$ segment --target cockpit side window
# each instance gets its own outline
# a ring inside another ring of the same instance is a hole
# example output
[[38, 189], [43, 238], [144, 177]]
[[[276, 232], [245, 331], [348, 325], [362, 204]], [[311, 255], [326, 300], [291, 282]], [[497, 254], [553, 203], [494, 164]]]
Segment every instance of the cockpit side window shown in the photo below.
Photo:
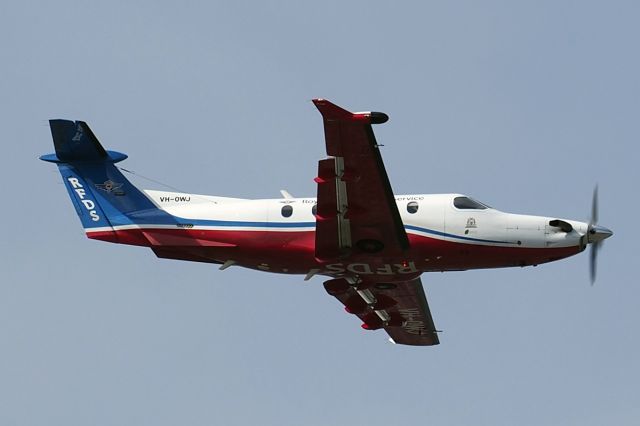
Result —
[[483, 210], [489, 208], [488, 206], [481, 203], [471, 198], [463, 196], [455, 197], [453, 201], [454, 206], [459, 209], [468, 209]]

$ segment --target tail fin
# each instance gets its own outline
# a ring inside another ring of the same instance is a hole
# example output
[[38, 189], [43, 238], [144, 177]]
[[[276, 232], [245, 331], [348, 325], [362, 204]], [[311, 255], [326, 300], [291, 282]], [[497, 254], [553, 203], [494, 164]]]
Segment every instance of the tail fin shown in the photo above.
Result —
[[[56, 153], [39, 157], [44, 161], [56, 163], [73, 204], [85, 230], [90, 238], [102, 239], [107, 241], [137, 244], [133, 241], [120, 241], [116, 231], [121, 227], [129, 227], [142, 224], [174, 224], [175, 220], [172, 216], [160, 209], [129, 181], [124, 176], [114, 164], [127, 158], [125, 154], [105, 150], [86, 123], [81, 121], [57, 120], [49, 120]], [[140, 240], [139, 244], [146, 243]]]

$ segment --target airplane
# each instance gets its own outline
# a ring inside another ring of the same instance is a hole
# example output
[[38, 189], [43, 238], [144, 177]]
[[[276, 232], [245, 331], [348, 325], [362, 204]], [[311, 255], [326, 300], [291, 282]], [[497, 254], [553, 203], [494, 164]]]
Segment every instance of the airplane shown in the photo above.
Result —
[[219, 264], [221, 270], [236, 266], [274, 273], [299, 274], [308, 280], [317, 275], [326, 277], [324, 288], [344, 305], [345, 311], [360, 318], [364, 330], [385, 330], [393, 343], [420, 346], [439, 345], [439, 338], [420, 278], [426, 272], [533, 266], [574, 256], [591, 244], [590, 268], [592, 285], [595, 278], [597, 253], [602, 241], [611, 236], [613, 231], [598, 225], [597, 185], [593, 195], [591, 220], [587, 222], [559, 218], [505, 213], [463, 194], [428, 194], [394, 195], [372, 127], [386, 122], [389, 116], [380, 112], [350, 112], [324, 99], [313, 99], [323, 118], [327, 157], [319, 161], [315, 181], [317, 185], [317, 198], [295, 198], [283, 189], [282, 198], [257, 200], [152, 190], [140, 190], [127, 179], [116, 164], [128, 157], [123, 153], [105, 150], [84, 121], [49, 120], [55, 152], [39, 158], [55, 163], [88, 238], [115, 243], [148, 247], [160, 258]]

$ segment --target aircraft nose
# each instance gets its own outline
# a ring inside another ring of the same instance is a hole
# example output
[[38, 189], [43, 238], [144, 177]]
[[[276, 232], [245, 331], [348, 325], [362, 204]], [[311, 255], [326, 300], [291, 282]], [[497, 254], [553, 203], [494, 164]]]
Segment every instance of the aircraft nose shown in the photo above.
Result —
[[593, 225], [589, 231], [588, 239], [589, 243], [594, 243], [602, 241], [612, 236], [613, 232], [609, 229], [605, 227], [597, 225]]

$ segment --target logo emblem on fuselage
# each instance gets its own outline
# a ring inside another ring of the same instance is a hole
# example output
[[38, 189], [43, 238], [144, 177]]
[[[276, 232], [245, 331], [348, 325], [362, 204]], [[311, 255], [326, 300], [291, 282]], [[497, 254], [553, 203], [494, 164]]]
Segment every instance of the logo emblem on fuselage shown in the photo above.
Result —
[[123, 185], [122, 183], [118, 183], [111, 180], [108, 180], [101, 184], [95, 184], [95, 187], [108, 193], [112, 193], [115, 195], [124, 195], [124, 191], [120, 190]]
[[466, 228], [476, 228], [477, 226], [476, 219], [472, 217], [469, 217], [467, 220], [466, 224]]

